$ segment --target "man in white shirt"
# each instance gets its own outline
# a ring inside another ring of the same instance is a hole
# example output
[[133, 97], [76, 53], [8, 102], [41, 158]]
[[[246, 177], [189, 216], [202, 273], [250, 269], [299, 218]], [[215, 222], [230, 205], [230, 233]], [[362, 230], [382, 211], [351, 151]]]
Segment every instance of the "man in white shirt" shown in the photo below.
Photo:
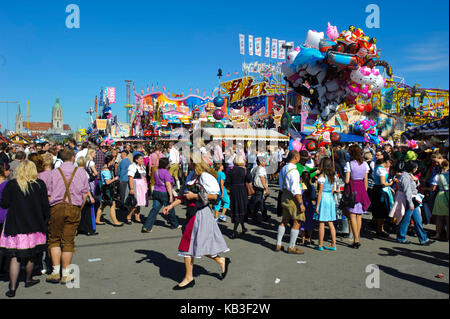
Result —
[[249, 204], [249, 208], [250, 214], [255, 224], [258, 224], [259, 222], [257, 214], [258, 210], [260, 210], [262, 214], [263, 221], [267, 221], [269, 218], [265, 204], [265, 199], [269, 194], [267, 179], [267, 175], [265, 167], [267, 163], [267, 159], [263, 156], [258, 156], [257, 161], [258, 165], [251, 170], [252, 181], [255, 193], [251, 198]]
[[280, 172], [279, 177], [279, 185], [282, 192], [281, 199], [281, 203], [283, 211], [283, 215], [282, 220], [278, 228], [277, 241], [275, 251], [282, 250], [282, 241], [285, 231], [285, 225], [289, 223], [292, 219], [293, 225], [291, 229], [290, 240], [290, 244], [287, 253], [302, 254], [305, 252], [296, 247], [295, 244], [298, 236], [301, 223], [301, 216], [302, 214], [304, 219], [305, 206], [303, 205], [302, 194], [302, 190], [300, 180], [300, 176], [296, 165], [300, 159], [300, 153], [292, 149], [287, 158], [287, 163]]
[[169, 162], [170, 166], [169, 171], [176, 183], [177, 189], [178, 191], [180, 188], [180, 184], [178, 176], [179, 172], [180, 155], [178, 150], [174, 147], [173, 142], [169, 142]]
[[77, 153], [76, 152], [74, 165], [77, 166], [77, 162], [80, 157], [85, 157], [87, 160], [87, 156], [89, 144], [88, 142], [83, 142], [81, 148], [83, 149]]

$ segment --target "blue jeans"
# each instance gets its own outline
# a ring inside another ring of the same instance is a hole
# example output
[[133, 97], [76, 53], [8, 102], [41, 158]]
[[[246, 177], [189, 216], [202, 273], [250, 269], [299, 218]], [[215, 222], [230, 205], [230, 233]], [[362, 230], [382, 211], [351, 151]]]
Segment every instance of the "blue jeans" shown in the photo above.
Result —
[[409, 224], [410, 224], [411, 217], [413, 218], [415, 231], [418, 237], [420, 244], [422, 244], [428, 241], [427, 235], [423, 228], [420, 207], [418, 207], [413, 210], [408, 209], [405, 213], [401, 222], [399, 226], [397, 237], [397, 241], [402, 242], [406, 241], [406, 236]]
[[[162, 192], [154, 191], [152, 194], [153, 206], [145, 222], [143, 227], [148, 230], [151, 230], [153, 226], [157, 216], [160, 210], [163, 206], [167, 206], [169, 203], [169, 196], [167, 192]], [[179, 222], [174, 209], [169, 210], [168, 218], [170, 223], [173, 228], [179, 227]]]

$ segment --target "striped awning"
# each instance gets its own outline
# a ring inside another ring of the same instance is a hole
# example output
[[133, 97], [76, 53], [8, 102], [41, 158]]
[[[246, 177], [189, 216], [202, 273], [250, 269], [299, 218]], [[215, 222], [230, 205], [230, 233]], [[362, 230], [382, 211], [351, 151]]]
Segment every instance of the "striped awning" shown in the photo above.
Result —
[[448, 116], [440, 120], [421, 125], [411, 128], [401, 134], [409, 138], [420, 135], [425, 135], [442, 136], [449, 135], [449, 118]]
[[203, 132], [210, 136], [214, 140], [254, 140], [277, 141], [289, 141], [289, 137], [274, 130], [260, 129], [246, 129], [224, 128], [203, 128]]

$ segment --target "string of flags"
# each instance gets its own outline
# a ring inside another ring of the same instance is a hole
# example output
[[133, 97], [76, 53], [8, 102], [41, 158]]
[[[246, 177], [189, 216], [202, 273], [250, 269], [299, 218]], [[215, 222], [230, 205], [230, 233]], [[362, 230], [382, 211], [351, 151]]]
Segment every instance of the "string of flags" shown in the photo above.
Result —
[[[268, 37], [265, 37], [265, 46], [264, 57], [268, 58], [286, 60], [286, 50], [281, 47], [287, 43], [291, 44], [294, 48], [294, 42], [287, 42], [284, 40], [272, 39]], [[248, 55], [253, 56], [253, 55], [262, 57], [262, 45], [263, 37], [257, 37], [255, 39], [253, 35], [248, 35]], [[245, 41], [245, 34], [239, 34], [239, 40], [240, 54], [245, 55], [246, 48]]]

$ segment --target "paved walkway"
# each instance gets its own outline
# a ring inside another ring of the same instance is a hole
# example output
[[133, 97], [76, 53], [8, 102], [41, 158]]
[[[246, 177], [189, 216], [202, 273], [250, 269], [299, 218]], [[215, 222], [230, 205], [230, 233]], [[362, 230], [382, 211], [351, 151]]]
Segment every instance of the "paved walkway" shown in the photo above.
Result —
[[[108, 299], [121, 298], [199, 298], [212, 299], [221, 298], [240, 299], [255, 298], [259, 299], [272, 298], [278, 299], [327, 298], [449, 298], [449, 242], [437, 242], [428, 247], [420, 246], [416, 237], [408, 237], [413, 243], [409, 245], [398, 244], [393, 234], [390, 239], [375, 238], [370, 232], [365, 232], [361, 241], [362, 246], [359, 250], [348, 247], [349, 240], [338, 237], [338, 250], [318, 252], [306, 246], [304, 255], [293, 255], [273, 251], [279, 218], [272, 214], [270, 222], [259, 226], [248, 225], [249, 232], [241, 238], [230, 240], [232, 225], [229, 221], [220, 226], [231, 251], [225, 254], [232, 259], [227, 278], [223, 281], [218, 280], [219, 266], [208, 258], [196, 259], [194, 269], [196, 284], [194, 288], [178, 292], [172, 291], [172, 287], [182, 280], [184, 273], [183, 259], [176, 254], [182, 231], [170, 229], [160, 216], [151, 234], [140, 234], [141, 224], [135, 224], [117, 228], [108, 225], [98, 226], [99, 235], [88, 237], [80, 234], [76, 239], [77, 251], [72, 262], [80, 268], [80, 288], [69, 289], [65, 286], [46, 283], [45, 276], [40, 276], [41, 283], [25, 290], [23, 281], [18, 288], [16, 298], [68, 298]], [[366, 282], [373, 283], [374, 269], [365, 267], [375, 264], [379, 267], [379, 288], [367, 289]], [[0, 299], [4, 299], [8, 284], [7, 277], [0, 280]], [[276, 204], [275, 189], [268, 201], [270, 209], [274, 211]], [[175, 210], [180, 218], [184, 217], [184, 209], [180, 207]], [[288, 228], [284, 240], [288, 246], [290, 232]], [[435, 229], [433, 225], [426, 225], [427, 230]], [[150, 207], [142, 210], [146, 217]], [[436, 274], [444, 274], [443, 279], [436, 278]]]

